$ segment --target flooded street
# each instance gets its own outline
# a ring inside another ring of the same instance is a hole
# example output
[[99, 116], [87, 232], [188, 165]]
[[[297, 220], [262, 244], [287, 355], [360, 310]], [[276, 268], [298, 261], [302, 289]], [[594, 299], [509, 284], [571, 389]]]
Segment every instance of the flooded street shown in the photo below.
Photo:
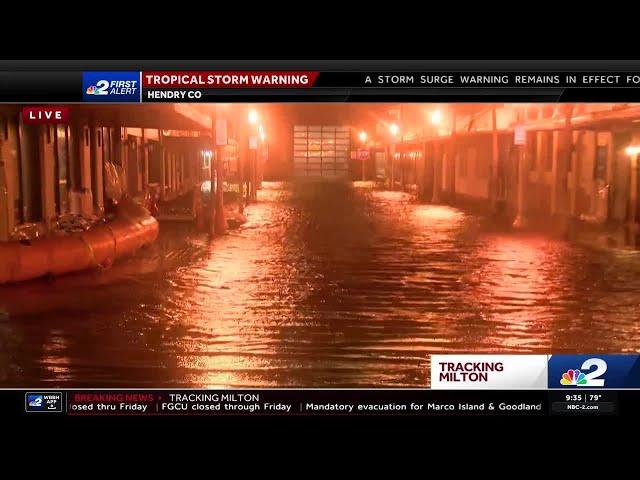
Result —
[[450, 207], [417, 204], [406, 194], [327, 184], [291, 188], [268, 183], [259, 193], [259, 202], [247, 208], [248, 223], [213, 241], [188, 225], [163, 223], [157, 244], [107, 270], [0, 288], [0, 385], [27, 387], [277, 387], [420, 387], [428, 385], [430, 353], [609, 353], [640, 352], [640, 252], [590, 249], [541, 235], [516, 233], [493, 226], [487, 220]]

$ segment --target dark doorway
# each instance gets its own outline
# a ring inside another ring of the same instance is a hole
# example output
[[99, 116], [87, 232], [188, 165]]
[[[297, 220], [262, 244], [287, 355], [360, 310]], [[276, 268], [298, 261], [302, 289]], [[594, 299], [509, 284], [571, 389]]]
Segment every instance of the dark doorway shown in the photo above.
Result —
[[36, 222], [42, 220], [42, 191], [39, 136], [41, 127], [33, 125], [21, 125], [20, 130], [20, 181], [22, 196], [22, 220], [25, 222]]

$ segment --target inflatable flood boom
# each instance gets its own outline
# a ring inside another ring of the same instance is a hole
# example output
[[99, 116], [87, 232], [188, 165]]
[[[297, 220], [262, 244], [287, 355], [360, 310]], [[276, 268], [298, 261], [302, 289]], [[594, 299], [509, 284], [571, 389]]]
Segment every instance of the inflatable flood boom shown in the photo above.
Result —
[[157, 220], [150, 216], [136, 217], [122, 216], [109, 223], [94, 227], [86, 231], [65, 236], [36, 239], [28, 243], [14, 242], [0, 243], [0, 284], [24, 281], [50, 275], [55, 276], [109, 265], [118, 259], [130, 255], [143, 246], [153, 243], [158, 235], [159, 228]]

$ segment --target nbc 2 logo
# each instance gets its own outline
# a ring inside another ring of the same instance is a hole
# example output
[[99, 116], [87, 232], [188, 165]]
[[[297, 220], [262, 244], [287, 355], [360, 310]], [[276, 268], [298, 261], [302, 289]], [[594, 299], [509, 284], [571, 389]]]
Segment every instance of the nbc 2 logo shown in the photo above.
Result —
[[601, 378], [607, 370], [607, 363], [603, 360], [599, 358], [590, 358], [582, 363], [580, 369], [570, 369], [563, 373], [559, 383], [564, 386], [593, 387], [603, 387], [605, 384], [605, 379]]
[[110, 83], [106, 80], [100, 80], [94, 85], [89, 86], [86, 91], [86, 94], [91, 95], [108, 95], [108, 90]]

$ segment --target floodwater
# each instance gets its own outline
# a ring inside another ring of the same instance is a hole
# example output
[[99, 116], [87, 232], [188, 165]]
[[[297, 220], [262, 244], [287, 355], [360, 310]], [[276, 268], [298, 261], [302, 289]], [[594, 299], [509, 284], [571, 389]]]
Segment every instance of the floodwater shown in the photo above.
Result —
[[247, 208], [248, 223], [224, 236], [212, 240], [186, 225], [162, 224], [158, 243], [110, 269], [0, 288], [0, 366], [0, 386], [81, 387], [420, 387], [428, 385], [430, 353], [616, 353], [640, 351], [640, 253], [636, 251], [591, 249], [539, 235], [515, 233], [452, 207], [416, 204], [407, 194], [336, 185], [293, 187], [268, 183], [259, 195], [259, 202]]

